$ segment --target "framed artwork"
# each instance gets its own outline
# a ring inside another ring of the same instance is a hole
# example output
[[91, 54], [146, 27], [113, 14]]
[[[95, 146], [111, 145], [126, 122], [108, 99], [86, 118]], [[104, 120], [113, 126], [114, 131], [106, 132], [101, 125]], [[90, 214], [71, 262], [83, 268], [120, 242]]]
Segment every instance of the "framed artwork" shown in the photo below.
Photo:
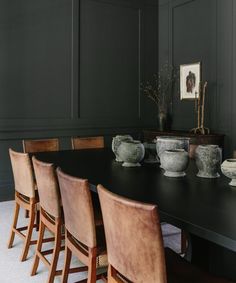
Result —
[[198, 99], [199, 97], [199, 88], [201, 80], [201, 63], [199, 62], [197, 63], [181, 65], [180, 66], [180, 98], [181, 100], [186, 99]]

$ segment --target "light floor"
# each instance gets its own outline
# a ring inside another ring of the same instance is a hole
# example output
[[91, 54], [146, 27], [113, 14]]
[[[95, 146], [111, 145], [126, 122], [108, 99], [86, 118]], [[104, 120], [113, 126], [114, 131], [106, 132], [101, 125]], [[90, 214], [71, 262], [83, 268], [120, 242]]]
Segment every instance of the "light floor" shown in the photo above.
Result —
[[[19, 259], [22, 249], [22, 242], [20, 238], [16, 236], [13, 248], [7, 250], [7, 244], [9, 236], [10, 229], [12, 222], [13, 213], [14, 209], [14, 201], [9, 201], [7, 202], [1, 202], [0, 205], [0, 283], [42, 283], [46, 282], [48, 273], [46, 267], [42, 264], [39, 265], [38, 271], [37, 275], [31, 277], [30, 273], [32, 266], [34, 250], [34, 246], [31, 246], [29, 253], [28, 258], [25, 262], [20, 262]], [[180, 248], [180, 232], [178, 229], [166, 224], [162, 227], [165, 245], [165, 246], [169, 246], [178, 252]], [[76, 282], [86, 277], [86, 272], [83, 273], [70, 274], [68, 283]], [[62, 251], [59, 259], [58, 268], [61, 268], [63, 265], [64, 258], [64, 254]], [[24, 217], [24, 213], [21, 213], [20, 218], [19, 224], [21, 225], [27, 221]], [[71, 263], [75, 266], [81, 265], [76, 258], [73, 258]], [[54, 282], [57, 283], [61, 282], [61, 276], [57, 276]], [[35, 231], [33, 238], [37, 239], [37, 234]], [[102, 280], [97, 282], [103, 282]]]

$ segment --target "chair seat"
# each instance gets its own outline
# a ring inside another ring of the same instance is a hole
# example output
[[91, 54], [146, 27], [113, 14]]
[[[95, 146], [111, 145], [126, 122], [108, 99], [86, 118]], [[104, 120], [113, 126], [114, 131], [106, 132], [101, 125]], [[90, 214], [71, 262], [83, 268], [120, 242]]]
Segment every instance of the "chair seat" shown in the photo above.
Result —
[[225, 279], [213, 276], [208, 273], [203, 271], [197, 267], [191, 264], [177, 254], [169, 248], [165, 248], [166, 263], [167, 273], [168, 283], [223, 283], [234, 283], [231, 281], [229, 281]]

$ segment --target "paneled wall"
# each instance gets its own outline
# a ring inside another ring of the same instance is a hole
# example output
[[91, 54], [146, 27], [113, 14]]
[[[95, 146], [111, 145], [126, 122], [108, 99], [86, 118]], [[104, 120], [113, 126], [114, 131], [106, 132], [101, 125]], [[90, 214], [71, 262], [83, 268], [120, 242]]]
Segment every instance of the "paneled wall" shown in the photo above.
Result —
[[153, 106], [140, 94], [139, 87], [141, 81], [157, 70], [158, 66], [158, 6], [155, 0], [144, 1], [123, 0], [30, 0], [1, 0], [0, 5], [0, 153], [1, 158], [0, 167], [0, 200], [13, 198], [13, 188], [10, 164], [8, 154], [8, 147], [18, 150], [22, 150], [21, 139], [29, 138], [59, 137], [62, 149], [70, 149], [70, 137], [76, 135], [104, 135], [108, 146], [110, 146], [111, 137], [118, 133], [130, 133], [137, 136], [142, 128], [155, 125]]
[[[208, 81], [206, 108], [206, 121], [205, 125], [210, 128], [212, 132], [223, 133], [226, 135], [226, 156], [231, 156], [233, 151], [236, 147], [236, 131], [234, 124], [236, 113], [236, 59], [236, 4], [234, 0], [159, 0], [159, 35], [160, 65], [165, 61], [172, 62], [175, 66], [202, 61], [202, 79]], [[196, 120], [194, 117], [194, 102], [190, 101], [180, 101], [178, 90], [176, 90], [174, 95], [173, 108], [173, 129], [184, 129], [188, 130], [192, 128], [196, 125]]]

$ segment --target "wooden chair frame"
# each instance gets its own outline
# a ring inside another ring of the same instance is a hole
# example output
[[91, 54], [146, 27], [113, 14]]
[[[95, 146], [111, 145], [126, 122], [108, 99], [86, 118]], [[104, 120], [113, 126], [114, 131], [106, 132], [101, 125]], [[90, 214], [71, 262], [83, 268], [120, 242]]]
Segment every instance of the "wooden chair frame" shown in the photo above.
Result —
[[[23, 251], [20, 259], [21, 261], [25, 261], [27, 257], [30, 245], [34, 245], [38, 241], [32, 240], [31, 240], [33, 229], [34, 228], [38, 228], [38, 224], [37, 223], [35, 224], [36, 217], [37, 213], [37, 205], [38, 201], [39, 200], [34, 197], [32, 198], [28, 198], [22, 195], [18, 192], [15, 192], [15, 208], [12, 227], [11, 230], [10, 238], [8, 244], [8, 248], [12, 248], [14, 240], [16, 234], [23, 239], [24, 243]], [[20, 208], [22, 208], [29, 212], [29, 224], [28, 226], [20, 227], [17, 228], [17, 223], [18, 221]], [[22, 231], [26, 231], [26, 234], [22, 233]]]
[[26, 153], [36, 152], [45, 151], [58, 151], [59, 149], [59, 139], [57, 138], [50, 138], [48, 139], [44, 139], [26, 140], [22, 140], [23, 147], [23, 151]]
[[[34, 276], [36, 274], [39, 263], [39, 260], [43, 260], [42, 261], [49, 270], [48, 283], [53, 283], [54, 281], [54, 277], [62, 274], [62, 270], [56, 270], [59, 255], [60, 251], [64, 249], [64, 247], [61, 247], [61, 242], [63, 238], [62, 233], [62, 228], [63, 224], [61, 218], [57, 218], [53, 219], [54, 218], [50, 216], [45, 212], [41, 206], [40, 211], [40, 221], [39, 232], [34, 261], [31, 273], [31, 276]], [[46, 241], [55, 241], [54, 248], [49, 250], [42, 251], [42, 246], [45, 241], [44, 236], [44, 235], [46, 228], [53, 234], [54, 234], [54, 238], [51, 238]], [[48, 261], [45, 256], [51, 254], [52, 254], [52, 258], [51, 262]]]
[[106, 282], [106, 277], [105, 279], [104, 273], [97, 275], [96, 274], [96, 262], [97, 256], [102, 254], [98, 254], [97, 248], [88, 248], [83, 245], [80, 243], [66, 230], [65, 245], [65, 259], [62, 276], [62, 283], [67, 283], [69, 274], [71, 269], [70, 270], [70, 265], [72, 254], [72, 253], [86, 266], [79, 267], [77, 268], [77, 272], [89, 271], [88, 272], [88, 278], [75, 283], [95, 283], [97, 279], [98, 280], [101, 279]]
[[77, 149], [77, 150], [81, 149], [98, 148], [104, 148], [104, 137], [102, 136], [96, 136], [92, 137], [72, 137], [71, 140], [72, 149], [74, 150]]
[[[60, 252], [66, 248], [60, 244], [65, 237], [62, 233], [64, 226], [63, 221], [61, 217], [55, 218], [51, 216], [41, 207], [40, 210], [40, 219], [39, 234], [36, 249], [33, 266], [32, 268], [31, 275], [32, 276], [36, 275], [39, 263], [39, 260], [41, 260], [49, 270], [49, 273], [47, 283], [53, 283], [55, 276], [62, 275], [62, 270], [57, 270], [57, 265]], [[54, 241], [54, 248], [52, 249], [42, 251], [43, 243], [48, 242], [52, 242], [50, 241]], [[73, 273], [87, 270], [87, 268], [70, 268], [68, 273]], [[44, 238], [44, 233], [47, 228], [54, 236], [53, 238]], [[46, 255], [50, 255], [48, 254], [52, 254], [51, 262], [47, 261]]]

